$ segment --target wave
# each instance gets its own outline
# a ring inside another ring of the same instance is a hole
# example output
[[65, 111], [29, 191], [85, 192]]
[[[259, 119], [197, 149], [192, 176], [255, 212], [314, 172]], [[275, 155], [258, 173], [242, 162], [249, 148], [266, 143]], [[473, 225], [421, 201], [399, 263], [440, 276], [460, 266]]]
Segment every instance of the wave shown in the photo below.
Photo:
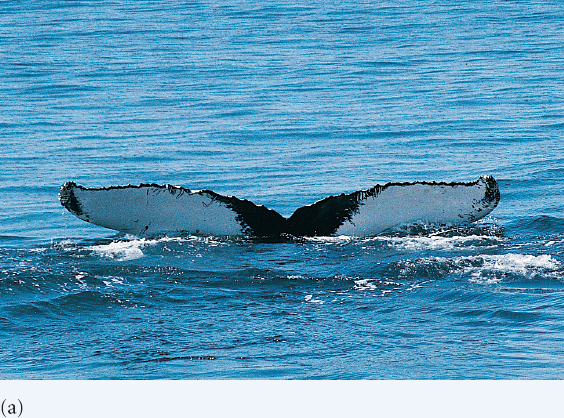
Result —
[[518, 229], [520, 233], [529, 232], [545, 234], [564, 234], [564, 218], [547, 215], [539, 215], [541, 216], [529, 217], [521, 217], [510, 223], [510, 226]]
[[200, 244], [209, 247], [214, 247], [240, 243], [242, 239], [232, 239], [224, 237], [215, 237], [211, 236], [205, 237], [196, 236], [176, 237], [164, 237], [151, 239], [140, 238], [129, 236], [128, 237], [101, 244], [88, 246], [86, 249], [104, 258], [111, 259], [117, 261], [129, 261], [139, 259], [149, 254], [182, 253], [186, 251], [186, 247], [182, 244]]
[[[468, 302], [478, 293], [482, 299], [492, 292], [498, 292], [501, 285], [503, 291], [520, 293], [541, 292], [561, 292], [564, 288], [564, 273], [562, 263], [549, 255], [538, 255], [509, 253], [501, 255], [486, 255], [463, 257], [432, 257], [413, 260], [403, 260], [386, 266], [375, 276], [369, 277], [339, 276], [327, 277], [322, 280], [323, 286], [313, 286], [304, 281], [302, 299], [304, 303], [319, 305], [335, 303], [341, 304], [353, 302], [357, 306], [366, 306], [366, 302], [372, 307], [366, 309], [375, 309], [373, 297], [391, 297], [409, 292], [417, 292], [438, 287], [443, 291], [433, 292], [447, 300], [455, 299], [460, 302]], [[479, 291], [471, 290], [474, 285], [481, 286]], [[496, 285], [489, 290], [483, 286]], [[304, 280], [309, 278], [302, 276], [298, 278]]]
[[445, 257], [433, 257], [416, 260], [408, 260], [400, 262], [390, 267], [392, 273], [395, 269], [398, 279], [443, 279], [448, 277], [459, 278], [465, 278], [470, 282], [486, 284], [505, 282], [521, 279], [532, 280], [536, 279], [547, 280], [560, 284], [564, 283], [564, 272], [562, 268], [562, 263], [550, 255], [537, 255], [513, 253], [505, 254], [485, 254], [473, 256], [462, 256], [449, 258]]
[[[558, 249], [564, 245], [564, 238], [544, 237], [531, 242], [503, 236], [498, 229], [489, 227], [434, 231], [426, 235], [414, 236], [387, 235], [368, 238], [344, 236], [287, 239], [275, 242], [257, 240], [191, 236], [183, 237], [163, 237], [154, 239], [126, 237], [80, 242], [64, 240], [30, 250], [0, 249], [3, 275], [0, 279], [0, 293], [29, 300], [34, 295], [57, 296], [85, 291], [114, 292], [130, 292], [148, 279], [162, 281], [167, 287], [171, 281], [181, 286], [190, 283], [211, 288], [238, 282], [241, 287], [256, 286], [258, 280], [277, 286], [286, 286], [288, 282], [302, 279], [324, 283], [322, 287], [338, 291], [353, 290], [386, 293], [415, 287], [427, 281], [452, 280], [481, 284], [506, 283], [527, 280], [540, 286], [559, 287], [564, 280], [564, 269], [558, 257]], [[547, 250], [540, 254], [538, 248]], [[300, 287], [308, 286], [305, 281]]]
[[550, 255], [541, 255], [519, 254], [510, 253], [502, 255], [495, 255], [479, 256], [471, 258], [472, 266], [464, 267], [463, 272], [470, 275], [472, 281], [491, 283], [497, 283], [503, 280], [519, 278], [526, 279], [555, 279], [561, 281], [564, 277], [562, 270], [561, 271], [562, 264]]
[[479, 246], [490, 245], [501, 242], [504, 235], [504, 228], [489, 221], [481, 221], [474, 225], [462, 226], [438, 225], [426, 223], [414, 223], [391, 229], [381, 234], [370, 237], [358, 237], [346, 235], [303, 237], [295, 237], [290, 235], [262, 238], [231, 236], [197, 235], [159, 236], [147, 238], [141, 238], [126, 234], [119, 234], [106, 238], [96, 238], [80, 240], [74, 239], [53, 240], [49, 246], [36, 247], [44, 251], [48, 249], [62, 251], [66, 256], [83, 258], [94, 255], [100, 257], [117, 261], [129, 261], [142, 258], [148, 254], [157, 254], [160, 250], [165, 253], [178, 251], [180, 253], [189, 245], [206, 247], [296, 243], [300, 244], [347, 245], [365, 245], [378, 244], [389, 245], [404, 249], [437, 248], [443, 247], [447, 249], [474, 244]]
[[469, 236], [463, 236], [447, 237], [439, 236], [398, 238], [394, 237], [384, 238], [379, 238], [378, 241], [385, 242], [395, 249], [407, 250], [412, 252], [433, 250], [438, 251], [445, 251], [466, 250], [478, 248], [483, 249], [496, 248], [506, 240], [500, 237], [471, 235]]
[[136, 307], [140, 305], [139, 303], [131, 300], [125, 295], [121, 295], [106, 291], [96, 290], [71, 290], [66, 293], [58, 296], [48, 297], [44, 300], [20, 301], [9, 306], [4, 307], [5, 312], [15, 318], [30, 317], [51, 320], [56, 320], [66, 317], [87, 314], [91, 315], [97, 312], [105, 312], [108, 308], [115, 307]]

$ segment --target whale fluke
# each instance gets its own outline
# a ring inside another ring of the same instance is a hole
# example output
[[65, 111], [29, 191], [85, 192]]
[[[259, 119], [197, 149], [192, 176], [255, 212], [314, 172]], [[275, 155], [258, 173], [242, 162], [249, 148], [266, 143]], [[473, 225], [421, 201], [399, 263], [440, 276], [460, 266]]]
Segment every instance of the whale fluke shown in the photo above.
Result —
[[227, 236], [277, 237], [285, 234], [295, 236], [324, 236], [335, 235], [368, 236], [375, 235], [397, 226], [418, 222], [437, 224], [464, 224], [473, 222], [486, 216], [496, 207], [500, 199], [498, 184], [492, 176], [483, 176], [474, 181], [466, 183], [423, 182], [401, 183], [389, 183], [353, 193], [327, 197], [312, 204], [298, 209], [287, 219], [275, 211], [249, 201], [231, 196], [223, 196], [209, 190], [193, 191], [185, 188], [168, 185], [146, 184], [108, 187], [104, 188], [86, 188], [69, 181], [62, 185], [59, 192], [60, 203], [73, 214], [83, 220], [107, 228], [138, 236], [177, 234], [189, 234]]

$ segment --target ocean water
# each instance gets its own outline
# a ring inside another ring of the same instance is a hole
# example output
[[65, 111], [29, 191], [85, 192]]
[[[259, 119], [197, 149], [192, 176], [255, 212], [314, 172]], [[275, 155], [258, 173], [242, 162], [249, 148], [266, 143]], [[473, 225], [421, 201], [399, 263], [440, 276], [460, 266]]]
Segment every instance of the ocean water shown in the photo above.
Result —
[[[0, 1], [0, 375], [1, 379], [561, 379], [564, 375], [564, 77], [564, 16], [559, 1], [282, 1], [14, 1]], [[476, 225], [446, 229], [431, 225], [411, 225], [370, 238], [322, 237], [271, 241], [201, 236], [139, 238], [126, 236], [80, 221], [58, 204], [58, 188], [69, 179], [88, 187], [154, 182], [235, 195], [287, 214], [328, 195], [364, 189], [391, 181], [471, 181], [483, 174], [492, 174], [500, 184], [501, 200], [497, 210]]]

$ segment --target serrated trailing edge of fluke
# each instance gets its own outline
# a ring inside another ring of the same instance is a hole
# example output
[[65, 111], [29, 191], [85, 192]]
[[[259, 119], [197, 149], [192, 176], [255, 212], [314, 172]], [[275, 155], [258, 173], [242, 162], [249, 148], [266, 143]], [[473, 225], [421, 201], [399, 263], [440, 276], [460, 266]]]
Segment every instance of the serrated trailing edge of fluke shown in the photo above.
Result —
[[486, 185], [486, 199], [490, 202], [499, 202], [500, 198], [500, 194], [498, 184], [494, 177], [490, 175], [484, 175], [471, 182], [432, 182], [426, 181], [404, 182], [389, 182], [382, 185], [378, 184], [371, 188], [366, 190], [360, 190], [351, 194], [358, 194], [358, 199], [361, 200], [378, 195], [388, 188], [394, 186], [430, 185], [431, 186], [446, 186], [450, 187], [455, 186], [461, 186], [472, 187], [483, 181]]

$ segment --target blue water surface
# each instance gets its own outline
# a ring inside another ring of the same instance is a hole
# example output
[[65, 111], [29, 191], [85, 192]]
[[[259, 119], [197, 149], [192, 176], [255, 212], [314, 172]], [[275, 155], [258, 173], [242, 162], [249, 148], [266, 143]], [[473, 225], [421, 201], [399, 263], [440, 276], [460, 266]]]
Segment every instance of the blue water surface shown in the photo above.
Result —
[[[559, 1], [307, 1], [181, 2], [159, 1], [25, 1], [0, 1], [0, 340], [0, 378], [9, 379], [559, 379], [564, 377], [564, 136], [564, 16]], [[88, 187], [146, 183], [165, 183], [245, 198], [289, 216], [296, 208], [329, 195], [364, 189], [391, 181], [472, 181], [484, 173], [496, 176], [502, 196], [497, 210], [474, 226], [444, 230], [420, 224], [369, 238], [327, 237], [275, 241], [191, 236], [138, 239], [88, 224], [72, 216], [57, 202], [59, 185], [71, 180]]]

